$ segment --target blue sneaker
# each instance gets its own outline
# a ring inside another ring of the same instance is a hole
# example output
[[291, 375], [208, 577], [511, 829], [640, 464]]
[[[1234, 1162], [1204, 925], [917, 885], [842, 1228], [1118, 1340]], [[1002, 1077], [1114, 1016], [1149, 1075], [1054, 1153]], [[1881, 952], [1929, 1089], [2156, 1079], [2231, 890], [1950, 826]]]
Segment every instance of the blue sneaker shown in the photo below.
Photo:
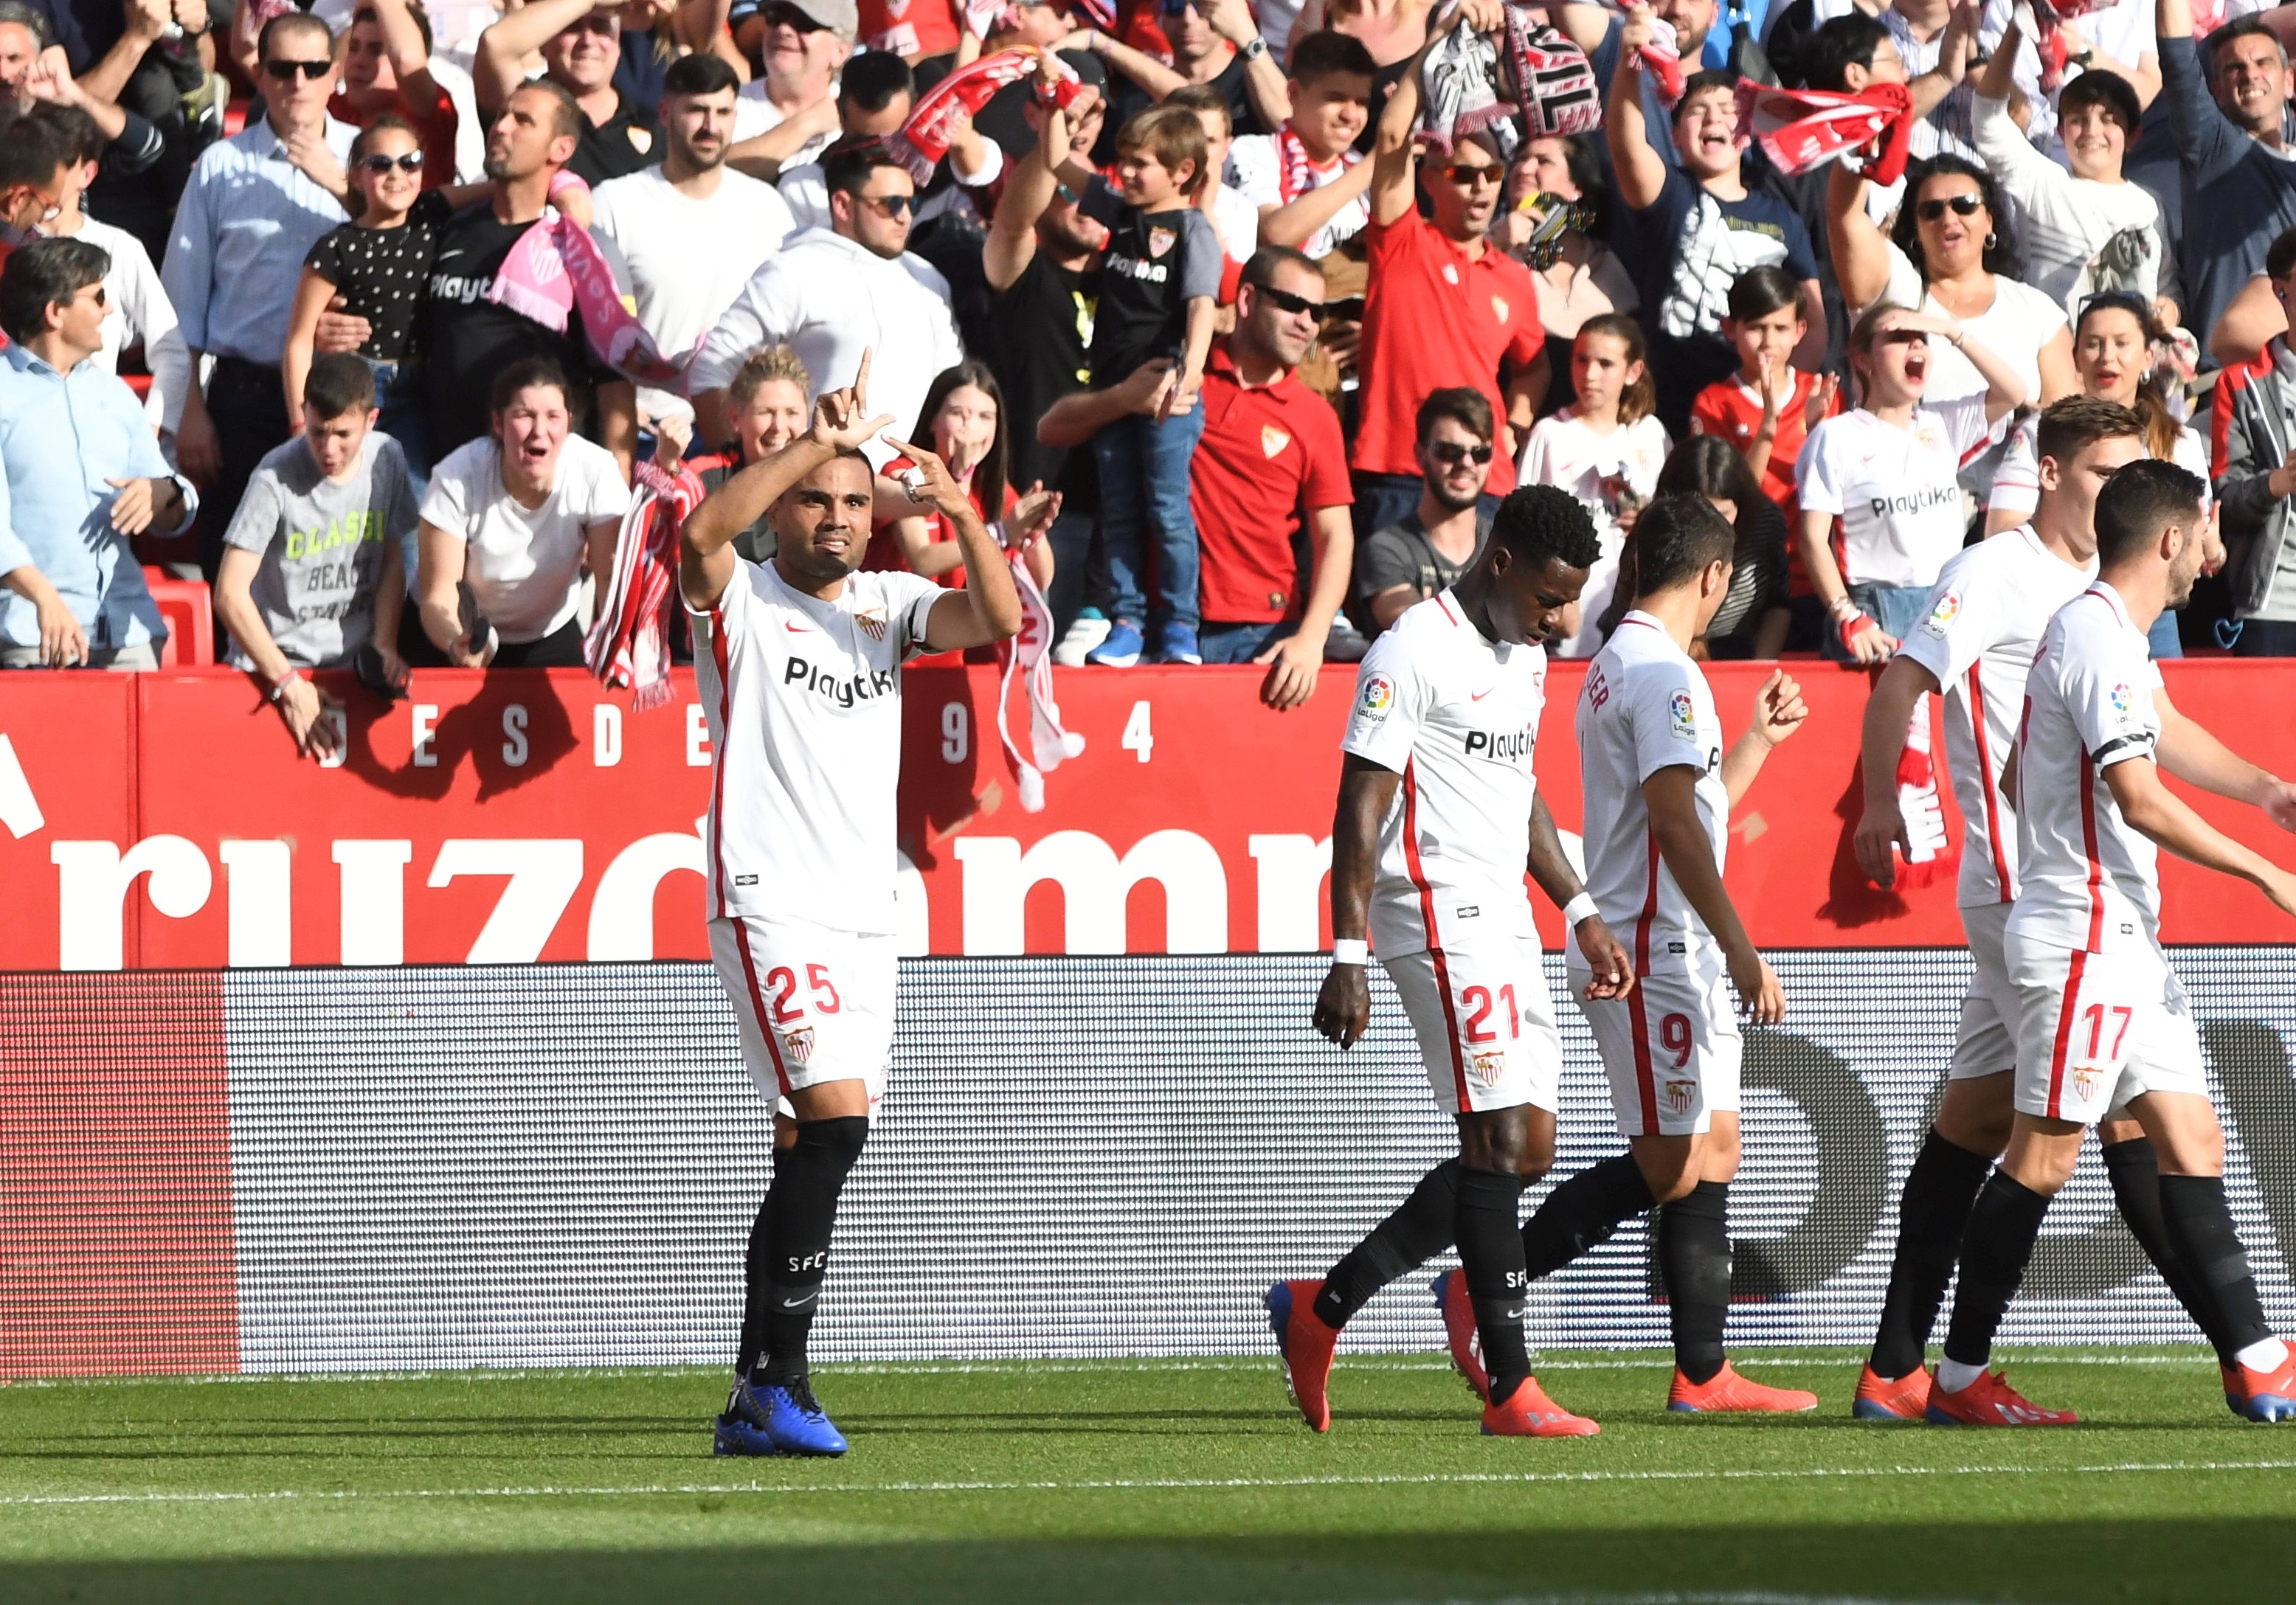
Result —
[[712, 1455], [724, 1456], [774, 1457], [779, 1454], [770, 1434], [766, 1406], [745, 1378], [736, 1381], [723, 1413], [716, 1419]]
[[1085, 655], [1086, 664], [1103, 667], [1128, 667], [1136, 666], [1140, 660], [1144, 643], [1139, 626], [1131, 621], [1118, 619], [1111, 626], [1102, 642]]
[[1159, 639], [1159, 661], [1168, 664], [1201, 665], [1202, 661], [1196, 628], [1176, 620], [1168, 622], [1162, 626]]
[[765, 1408], [767, 1430], [775, 1451], [781, 1454], [836, 1457], [847, 1452], [848, 1442], [826, 1416], [804, 1380], [784, 1386], [767, 1386], [758, 1390], [758, 1401]]

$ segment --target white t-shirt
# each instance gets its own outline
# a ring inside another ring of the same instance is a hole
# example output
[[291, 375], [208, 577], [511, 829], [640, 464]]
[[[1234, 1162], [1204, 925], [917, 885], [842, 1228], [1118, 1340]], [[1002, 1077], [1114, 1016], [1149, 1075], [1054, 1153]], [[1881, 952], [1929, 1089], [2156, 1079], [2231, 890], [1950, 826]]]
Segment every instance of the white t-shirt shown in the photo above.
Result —
[[[2042, 394], [2038, 354], [2068, 323], [2065, 307], [2047, 294], [2017, 280], [1997, 274], [1995, 299], [1981, 315], [1960, 320], [1967, 333], [2001, 358], [2018, 374], [2025, 388], [2025, 405], [2039, 406]], [[1943, 340], [1931, 341], [1924, 399], [1933, 404], [1986, 392], [1987, 381], [1963, 353]], [[1890, 274], [1883, 298], [1895, 304], [1947, 316], [1952, 315], [1930, 294], [1909, 258], [1891, 242]]]
[[[1239, 136], [1230, 145], [1224, 180], [1259, 209], [1284, 205], [1277, 137], [1272, 134]], [[1305, 243], [1305, 254], [1319, 259], [1366, 226], [1370, 216], [1367, 194], [1350, 201]], [[1309, 165], [1307, 189], [1319, 188], [1342, 177], [1353, 162], [1344, 156], [1322, 168]]]
[[[787, 115], [767, 97], [767, 81], [762, 76], [742, 86], [737, 93], [732, 143], [739, 143], [773, 130], [787, 119]], [[840, 137], [840, 130], [833, 127], [829, 132], [816, 135], [785, 158], [780, 165], [783, 169], [817, 161], [821, 154]], [[829, 93], [832, 98], [838, 91], [833, 84]]]
[[[1648, 777], [1672, 766], [1695, 769], [1694, 801], [1720, 873], [1726, 859], [1729, 797], [1719, 773], [1723, 735], [1710, 688], [1701, 670], [1652, 616], [1638, 610], [1628, 612], [1587, 670], [1575, 718], [1582, 780], [1586, 884], [1606, 923], [1628, 940], [1636, 974], [1678, 973], [1718, 966], [1719, 947], [1658, 853], [1642, 788]], [[1582, 972], [1589, 968], [1573, 946], [1567, 961]]]
[[1403, 775], [1402, 784], [1382, 825], [1369, 920], [1371, 946], [1382, 960], [1431, 948], [1454, 948], [1488, 936], [1537, 940], [1524, 882], [1529, 821], [1536, 793], [1534, 755], [1547, 663], [1541, 647], [1493, 642], [1466, 619], [1451, 591], [1408, 608], [1374, 643], [1363, 662], [1342, 750]]
[[1943, 565], [1963, 545], [1965, 523], [1957, 475], [1961, 463], [1981, 448], [1993, 433], [1981, 393], [1935, 405], [1925, 402], [1915, 408], [1910, 428], [1899, 428], [1859, 407], [1823, 421], [1808, 436], [1795, 466], [1800, 511], [1834, 516], [1833, 555], [1845, 585], [1933, 585]]
[[1214, 193], [1210, 215], [1226, 258], [1240, 267], [1248, 262], [1258, 248], [1259, 217], [1258, 209], [1234, 188], [1223, 184]]
[[[716, 193], [702, 201], [680, 194], [658, 166], [603, 184], [593, 192], [594, 233], [619, 253], [635, 295], [636, 317], [665, 356], [675, 359], [694, 350], [758, 267], [778, 251], [795, 226], [789, 209], [773, 187], [725, 167]], [[652, 418], [686, 405], [682, 400], [649, 388], [641, 391], [641, 406]]]
[[2096, 571], [2095, 561], [2078, 567], [2050, 552], [2026, 525], [1966, 547], [1944, 566], [1924, 621], [1903, 639], [1898, 652], [1929, 669], [1944, 691], [1948, 766], [1965, 832], [1956, 900], [1964, 907], [2013, 902], [2016, 896], [2017, 829], [2014, 813], [2001, 796], [1998, 780], [2018, 733], [2029, 671], [2043, 634], [2057, 610], [2085, 590]]
[[2106, 952], [2158, 945], [2158, 848], [2123, 820], [2103, 772], [2115, 763], [2152, 756], [2161, 731], [2154, 693], [2164, 684], [2146, 643], [2112, 586], [2098, 579], [2057, 613], [2048, 626], [2030, 674], [2017, 767], [2021, 888], [2006, 929], [2013, 938], [2069, 950]]
[[2033, 288], [2053, 298], [2072, 316], [2089, 295], [2113, 291], [2128, 291], [2150, 301], [2158, 294], [2164, 246], [2159, 202], [2148, 190], [2134, 181], [2110, 184], [2078, 177], [2035, 148], [2010, 118], [2005, 102], [1979, 97], [1974, 103], [1974, 127], [1979, 150], [2015, 211], [2023, 265]]
[[[1988, 513], [2001, 512], [2029, 516], [2038, 505], [2039, 494], [2037, 442], [2038, 415], [2027, 417], [2012, 433], [2006, 451], [1997, 471], [1988, 504]], [[2203, 480], [2203, 506], [2208, 504], [2210, 471], [2208, 446], [2196, 431], [2181, 427], [2170, 460]]]
[[1558, 658], [1591, 656], [1602, 643], [1595, 625], [1615, 593], [1619, 555], [1624, 541], [1617, 520], [1621, 489], [1643, 504], [1652, 498], [1658, 476], [1672, 446], [1668, 432], [1655, 416], [1647, 416], [1603, 435], [1586, 424], [1573, 405], [1537, 422], [1525, 441], [1518, 464], [1518, 484], [1549, 484], [1567, 490], [1586, 506], [1595, 526], [1601, 550], [1580, 595], [1580, 629], [1554, 650]]
[[586, 528], [592, 524], [625, 516], [631, 495], [611, 453], [583, 438], [570, 435], [561, 449], [553, 487], [539, 507], [529, 509], [518, 503], [503, 486], [499, 445], [490, 435], [468, 442], [436, 465], [421, 508], [422, 520], [467, 542], [464, 573], [483, 613], [504, 643], [525, 643], [544, 638], [572, 619], [578, 609]]
[[932, 580], [897, 570], [849, 575], [836, 599], [820, 601], [786, 585], [772, 565], [742, 561], [715, 607], [693, 613], [697, 683], [713, 750], [705, 892], [708, 915], [793, 914], [835, 929], [881, 936], [896, 930], [897, 797], [901, 747], [901, 667], [923, 642], [932, 604], [947, 593]]

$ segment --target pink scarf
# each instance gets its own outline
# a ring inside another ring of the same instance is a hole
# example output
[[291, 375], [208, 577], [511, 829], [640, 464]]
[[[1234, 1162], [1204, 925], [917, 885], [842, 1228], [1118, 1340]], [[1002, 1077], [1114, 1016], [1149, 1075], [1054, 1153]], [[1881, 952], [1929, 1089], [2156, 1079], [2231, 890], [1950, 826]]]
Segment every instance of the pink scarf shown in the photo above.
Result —
[[1852, 152], [1869, 152], [1866, 177], [1877, 184], [1894, 184], [1905, 169], [1914, 123], [1910, 94], [1903, 84], [1877, 84], [1856, 94], [1767, 87], [1742, 78], [1737, 88], [1740, 135], [1754, 139], [1783, 175], [1798, 175]]
[[[1014, 773], [1021, 804], [1026, 812], [1040, 812], [1045, 805], [1044, 774], [1083, 753], [1086, 739], [1063, 728], [1053, 696], [1051, 650], [1054, 634], [1053, 618], [1047, 602], [1028, 571], [1022, 552], [1008, 552], [1006, 555], [1022, 607], [1023, 625], [1018, 636], [999, 643], [996, 649], [1002, 668], [996, 724], [1005, 756]], [[1029, 753], [1024, 756], [1010, 725], [1011, 689], [1016, 675], [1024, 678], [1029, 711]]]
[[672, 700], [667, 624], [676, 586], [680, 528], [706, 495], [697, 476], [683, 464], [674, 476], [649, 460], [636, 464], [636, 494], [618, 533], [613, 572], [595, 620], [583, 643], [586, 664], [603, 684], [633, 688], [633, 711], [644, 711]]
[[[666, 358], [623, 302], [603, 252], [587, 231], [550, 207], [514, 243], [488, 293], [488, 299], [562, 335], [578, 306], [586, 344], [595, 358], [640, 383], [680, 391], [685, 370], [699, 349]], [[553, 182], [554, 195], [582, 182], [563, 171]]]
[[[968, 119], [1004, 87], [1034, 74], [1044, 53], [1032, 47], [1014, 47], [983, 57], [947, 75], [915, 104], [904, 126], [886, 142], [893, 155], [903, 162], [920, 188], [930, 183], [953, 139]], [[1065, 110], [1083, 86], [1074, 70], [1054, 57], [1058, 74], [1057, 104]]]

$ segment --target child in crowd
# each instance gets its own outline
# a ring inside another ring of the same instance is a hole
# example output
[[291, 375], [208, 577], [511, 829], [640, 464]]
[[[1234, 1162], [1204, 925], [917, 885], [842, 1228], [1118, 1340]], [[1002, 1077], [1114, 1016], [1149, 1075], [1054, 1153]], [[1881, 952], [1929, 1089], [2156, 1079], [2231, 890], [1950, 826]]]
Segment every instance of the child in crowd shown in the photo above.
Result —
[[1226, 179], [1258, 209], [1261, 241], [1299, 249], [1312, 258], [1322, 258], [1364, 228], [1370, 217], [1367, 192], [1372, 170], [1353, 147], [1369, 121], [1376, 64], [1360, 39], [1326, 29], [1305, 35], [1295, 43], [1288, 88], [1292, 116], [1277, 133], [1239, 137], [1229, 151]]
[[1118, 186], [1113, 188], [1072, 159], [1063, 164], [1062, 180], [1083, 197], [1082, 213], [1109, 229], [1089, 359], [1095, 387], [1113, 386], [1152, 360], [1169, 363], [1175, 372], [1155, 414], [1126, 417], [1103, 429], [1092, 440], [1102, 489], [1102, 535], [1109, 571], [1112, 627], [1086, 660], [1108, 667], [1131, 667], [1147, 650], [1146, 553], [1152, 545], [1157, 597], [1157, 657], [1165, 662], [1201, 663], [1197, 643], [1199, 556], [1190, 499], [1190, 465], [1204, 418], [1195, 403], [1213, 336], [1224, 253], [1216, 232], [1193, 199], [1210, 179], [1202, 127], [1193, 111], [1160, 105], [1132, 119], [1118, 135]]
[[328, 714], [341, 705], [303, 676], [303, 669], [348, 667], [370, 645], [383, 680], [401, 684], [407, 671], [395, 647], [405, 596], [402, 545], [417, 527], [417, 510], [401, 447], [378, 430], [373, 373], [359, 356], [337, 352], [316, 357], [303, 381], [299, 433], [262, 459], [227, 529], [215, 592], [216, 610], [231, 635], [227, 660], [253, 673], [280, 712], [300, 750], [324, 758], [339, 749], [341, 734]]
[[1655, 396], [1641, 325], [1632, 317], [1612, 312], [1591, 317], [1582, 324], [1574, 342], [1571, 368], [1576, 402], [1535, 424], [1522, 450], [1518, 483], [1555, 485], [1571, 492], [1587, 509], [1597, 528], [1601, 553], [1582, 591], [1571, 635], [1553, 651], [1560, 657], [1589, 657], [1602, 645], [1598, 626], [1616, 583], [1620, 547], [1643, 506], [1651, 497], [1672, 443], [1654, 413]]
[[[1738, 350], [1740, 367], [1736, 375], [1705, 387], [1692, 403], [1690, 433], [1717, 436], [1739, 450], [1765, 495], [1782, 510], [1789, 530], [1798, 527], [1795, 479], [1800, 454], [1810, 430], [1838, 409], [1838, 381], [1794, 368], [1792, 358], [1808, 333], [1801, 289], [1784, 268], [1767, 265], [1747, 270], [1732, 285], [1724, 331]], [[1813, 593], [1793, 542], [1786, 543], [1789, 594], [1809, 617], [1807, 626], [1813, 642], [1820, 622], [1808, 599]]]
[[[975, 511], [990, 529], [1002, 531], [1008, 549], [1026, 553], [1029, 574], [1040, 589], [1051, 584], [1054, 553], [1039, 538], [1059, 510], [1059, 495], [1034, 485], [1024, 496], [1009, 486], [1007, 439], [1001, 390], [987, 364], [971, 358], [938, 375], [920, 411], [927, 437], [955, 479], [967, 488]], [[906, 569], [961, 589], [966, 578], [955, 527], [939, 512], [917, 512], [881, 523], [873, 534], [862, 566], [868, 569]], [[898, 455], [882, 471], [895, 482], [913, 463]]]

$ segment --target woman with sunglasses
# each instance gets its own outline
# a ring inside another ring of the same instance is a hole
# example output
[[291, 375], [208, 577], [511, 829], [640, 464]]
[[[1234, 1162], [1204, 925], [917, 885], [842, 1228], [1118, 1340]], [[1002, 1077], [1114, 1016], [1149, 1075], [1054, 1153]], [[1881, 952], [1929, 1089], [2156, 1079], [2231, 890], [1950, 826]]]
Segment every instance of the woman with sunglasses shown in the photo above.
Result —
[[1493, 237], [1532, 271], [1547, 346], [1549, 385], [1540, 410], [1551, 415], [1577, 399], [1570, 377], [1572, 342], [1587, 319], [1606, 313], [1636, 313], [1641, 301], [1631, 275], [1602, 239], [1604, 191], [1600, 160], [1593, 135], [1541, 136], [1529, 141], [1509, 172], [1502, 215]]

